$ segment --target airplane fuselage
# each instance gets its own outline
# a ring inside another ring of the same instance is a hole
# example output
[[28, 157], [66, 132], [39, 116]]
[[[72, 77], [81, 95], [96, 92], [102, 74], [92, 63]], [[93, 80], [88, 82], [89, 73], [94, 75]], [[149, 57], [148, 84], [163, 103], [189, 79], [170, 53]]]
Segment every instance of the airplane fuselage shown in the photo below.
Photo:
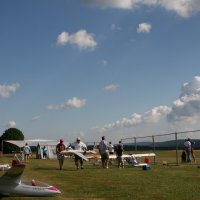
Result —
[[0, 185], [0, 194], [8, 196], [16, 195], [23, 196], [53, 196], [61, 193], [60, 190], [59, 190], [53, 186], [44, 187], [36, 186], [27, 185], [21, 184], [14, 184], [12, 185]]

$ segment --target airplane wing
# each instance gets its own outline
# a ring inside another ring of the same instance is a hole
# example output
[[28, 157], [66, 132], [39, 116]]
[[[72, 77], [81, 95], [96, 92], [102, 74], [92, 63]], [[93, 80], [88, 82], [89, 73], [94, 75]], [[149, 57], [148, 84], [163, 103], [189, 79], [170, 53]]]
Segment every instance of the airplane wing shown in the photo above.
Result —
[[[137, 158], [146, 157], [152, 157], [153, 155], [153, 157], [157, 155], [154, 153], [145, 153], [143, 154], [124, 154], [123, 153], [122, 158], [128, 158], [133, 157]], [[111, 159], [115, 159], [118, 157], [115, 155], [109, 155], [109, 158]]]
[[90, 150], [86, 151], [86, 154], [99, 154], [95, 151], [93, 150]]
[[3, 174], [0, 178], [0, 184], [8, 183], [13, 184], [19, 184], [21, 180], [21, 177], [25, 168], [25, 164], [18, 162], [20, 161], [13, 160], [12, 167]]
[[127, 154], [122, 155], [123, 158], [128, 158], [133, 157], [137, 158], [146, 157], [154, 157], [157, 155], [154, 153], [145, 153], [143, 154], [131, 154], [125, 155]]
[[86, 161], [88, 161], [88, 158], [80, 152], [84, 152], [85, 151], [71, 150], [65, 150], [60, 152], [60, 153], [64, 155], [76, 155], [82, 158]]
[[86, 161], [88, 161], [88, 158], [84, 155], [82, 153], [76, 152], [74, 154], [80, 157]]
[[97, 154], [86, 154], [86, 157], [89, 159], [100, 159], [101, 157], [101, 155]]
[[109, 155], [109, 159], [116, 159], [118, 157], [114, 154], [110, 154], [112, 155]]

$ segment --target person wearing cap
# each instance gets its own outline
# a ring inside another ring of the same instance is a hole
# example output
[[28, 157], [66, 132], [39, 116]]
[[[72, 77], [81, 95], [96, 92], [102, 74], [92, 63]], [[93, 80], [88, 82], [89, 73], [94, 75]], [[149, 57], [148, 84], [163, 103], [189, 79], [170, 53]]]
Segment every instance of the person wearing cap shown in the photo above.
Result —
[[[86, 151], [87, 149], [87, 148], [86, 144], [81, 141], [80, 137], [77, 137], [76, 140], [76, 142], [74, 142], [74, 146], [73, 144], [75, 150], [82, 151]], [[75, 164], [78, 170], [79, 168], [79, 162], [82, 170], [83, 168], [84, 170], [83, 163], [83, 159], [77, 155], [75, 155]]]
[[105, 139], [105, 135], [104, 137], [103, 135], [102, 140], [99, 144], [99, 152], [101, 156], [102, 166], [104, 168], [108, 168], [109, 156], [109, 145], [107, 141]]
[[31, 154], [31, 149], [29, 145], [27, 144], [29, 143], [26, 143], [23, 149], [23, 151], [25, 158], [25, 162], [29, 162], [29, 158]]
[[60, 141], [56, 146], [56, 148], [57, 160], [58, 158], [60, 170], [62, 170], [64, 162], [64, 155], [60, 153], [62, 151], [66, 149], [66, 146], [64, 144], [64, 140], [62, 139], [60, 139]]

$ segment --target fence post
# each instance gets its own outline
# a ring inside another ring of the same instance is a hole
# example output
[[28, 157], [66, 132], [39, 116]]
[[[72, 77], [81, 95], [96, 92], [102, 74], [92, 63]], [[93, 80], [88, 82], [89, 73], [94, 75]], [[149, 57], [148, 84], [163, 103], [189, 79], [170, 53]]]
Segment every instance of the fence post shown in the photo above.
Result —
[[178, 155], [178, 143], [177, 132], [175, 132], [175, 136], [176, 144], [176, 164], [178, 165], [179, 164]]
[[134, 137], [135, 147], [135, 151], [137, 151], [137, 144], [136, 137]]
[[[155, 136], [152, 136], [153, 147], [153, 151], [155, 154]], [[156, 161], [155, 159], [155, 155], [154, 157], [154, 166]]]

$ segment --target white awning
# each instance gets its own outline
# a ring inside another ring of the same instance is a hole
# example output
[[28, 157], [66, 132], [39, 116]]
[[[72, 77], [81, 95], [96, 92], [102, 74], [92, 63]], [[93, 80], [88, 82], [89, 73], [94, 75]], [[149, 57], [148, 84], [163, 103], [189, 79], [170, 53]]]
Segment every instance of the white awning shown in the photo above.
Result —
[[37, 146], [38, 144], [43, 145], [55, 145], [59, 142], [57, 140], [53, 140], [37, 139], [34, 139], [30, 140], [4, 140], [4, 142], [7, 142], [15, 145], [21, 148], [24, 146], [25, 146], [26, 142], [29, 146]]

